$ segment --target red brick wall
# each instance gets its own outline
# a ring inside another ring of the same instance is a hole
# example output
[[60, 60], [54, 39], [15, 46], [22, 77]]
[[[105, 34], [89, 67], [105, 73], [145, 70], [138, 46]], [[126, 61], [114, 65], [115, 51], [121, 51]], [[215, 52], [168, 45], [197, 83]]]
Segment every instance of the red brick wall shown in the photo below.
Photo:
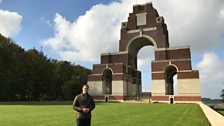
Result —
[[151, 100], [158, 101], [169, 101], [169, 96], [151, 96]]
[[192, 70], [191, 64], [191, 60], [187, 60], [186, 58], [186, 60], [172, 61], [171, 62], [171, 63], [176, 65], [178, 67], [179, 71], [182, 70]]
[[[129, 33], [128, 35], [127, 31], [131, 30], [147, 28], [152, 27], [156, 27], [156, 30], [154, 31], [147, 31], [143, 32], [143, 35], [146, 35], [151, 37], [156, 41], [157, 47], [158, 48], [162, 48], [169, 47], [168, 37], [168, 33], [166, 23], [165, 25], [164, 21], [158, 22], [156, 20], [159, 16], [158, 12], [156, 10], [152, 5], [151, 3], [148, 3], [144, 5], [138, 5], [133, 7], [133, 13], [129, 13], [129, 15], [127, 23], [127, 27], [122, 27], [121, 30], [121, 34], [119, 44], [119, 51], [126, 51], [127, 46], [129, 41], [135, 37], [140, 35], [138, 34], [140, 33]], [[141, 13], [143, 12], [147, 12], [146, 19], [146, 25], [137, 26], [137, 19], [136, 14]]]
[[199, 71], [198, 71], [194, 70], [196, 71], [182, 72], [178, 72], [178, 77], [177, 75], [178, 79], [188, 79], [195, 78], [199, 78]]
[[102, 75], [89, 75], [88, 77], [88, 81], [102, 81]]
[[[109, 96], [109, 100], [125, 100], [126, 98], [126, 96]], [[94, 100], [104, 100], [105, 98], [105, 96], [101, 95], [103, 96], [93, 96]]]
[[180, 49], [176, 49], [168, 50], [167, 53], [167, 59], [190, 59], [191, 58], [190, 49], [188, 48], [182, 48]]
[[163, 61], [159, 62], [152, 62], [151, 68], [152, 66], [152, 72], [160, 71], [164, 71], [165, 67], [169, 64], [169, 61]]
[[201, 101], [201, 97], [199, 96], [175, 96], [174, 99], [174, 101]]
[[163, 51], [155, 51], [155, 59], [156, 61], [161, 60], [167, 60], [167, 53], [164, 49]]
[[94, 100], [100, 100], [105, 99], [105, 96], [93, 96]]
[[152, 80], [159, 80], [157, 79], [161, 80], [159, 79], [165, 79], [165, 74], [163, 73], [152, 73]]
[[126, 68], [125, 67], [123, 64], [109, 64], [108, 67], [110, 67], [113, 71], [113, 73], [124, 73]]
[[114, 80], [124, 80], [124, 74], [121, 74], [117, 75], [113, 75], [112, 78]]
[[99, 64], [101, 65], [93, 65], [93, 72], [92, 70], [93, 74], [102, 74], [103, 71], [106, 67], [106, 65]]

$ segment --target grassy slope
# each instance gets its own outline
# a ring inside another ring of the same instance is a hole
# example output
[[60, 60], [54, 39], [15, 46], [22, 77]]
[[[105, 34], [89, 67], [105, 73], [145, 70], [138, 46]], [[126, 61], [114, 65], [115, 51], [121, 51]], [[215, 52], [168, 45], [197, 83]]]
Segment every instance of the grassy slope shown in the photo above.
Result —
[[164, 104], [127, 104], [129, 105], [123, 104], [115, 104], [112, 106], [108, 104], [97, 108], [96, 109], [93, 114], [93, 125], [96, 126], [103, 126], [105, 125], [110, 126], [114, 125], [119, 126], [204, 126], [208, 125], [208, 123], [203, 113], [198, 105], [192, 104], [178, 104], [174, 105]]
[[[104, 125], [111, 126], [207, 126], [208, 123], [203, 113], [198, 105], [190, 104], [178, 104], [174, 105], [162, 104], [128, 104], [108, 103], [110, 104], [98, 103], [96, 108], [93, 112], [92, 126], [106, 126]], [[75, 116], [71, 105], [0, 105], [0, 118], [1, 126], [53, 126], [74, 126], [75, 120], [74, 121]]]

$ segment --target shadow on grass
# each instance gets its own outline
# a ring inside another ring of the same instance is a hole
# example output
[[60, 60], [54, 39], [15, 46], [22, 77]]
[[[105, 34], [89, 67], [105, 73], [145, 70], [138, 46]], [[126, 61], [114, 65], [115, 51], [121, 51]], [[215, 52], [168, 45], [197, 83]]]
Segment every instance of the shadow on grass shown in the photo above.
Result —
[[72, 105], [72, 101], [35, 101], [29, 102], [31, 101], [27, 102], [0, 102], [0, 105]]
[[[0, 102], [0, 105], [71, 105], [72, 107], [73, 101], [34, 101], [30, 102], [32, 101], [22, 102], [16, 102], [12, 101], [14, 102]], [[94, 103], [96, 103], [96, 105], [106, 105], [111, 103], [99, 102], [98, 101]], [[114, 103], [118, 103], [116, 102], [111, 102]]]

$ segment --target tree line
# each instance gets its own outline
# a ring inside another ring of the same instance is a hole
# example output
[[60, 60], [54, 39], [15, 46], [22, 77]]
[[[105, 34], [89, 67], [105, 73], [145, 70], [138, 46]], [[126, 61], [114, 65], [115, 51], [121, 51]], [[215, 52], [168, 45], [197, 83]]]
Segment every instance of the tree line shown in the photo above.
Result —
[[83, 66], [73, 64], [67, 61], [59, 61], [55, 59], [51, 59], [44, 55], [42, 51], [37, 51], [39, 50], [33, 49], [25, 50], [16, 44], [9, 38], [4, 37], [0, 33], [0, 101], [46, 101], [53, 100], [51, 101], [58, 100], [72, 100], [75, 96], [81, 92], [81, 88], [83, 84], [87, 83], [87, 78], [91, 71]]

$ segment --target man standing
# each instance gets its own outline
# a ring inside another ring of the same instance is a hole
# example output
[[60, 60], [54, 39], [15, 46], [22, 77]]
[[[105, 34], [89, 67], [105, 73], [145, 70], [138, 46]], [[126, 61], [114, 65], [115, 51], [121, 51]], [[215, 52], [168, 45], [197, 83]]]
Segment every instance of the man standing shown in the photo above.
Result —
[[73, 109], [77, 111], [77, 118], [76, 123], [77, 121], [77, 126], [91, 126], [91, 112], [95, 107], [95, 103], [92, 96], [88, 94], [89, 87], [86, 83], [85, 85], [83, 85], [82, 89], [82, 93], [76, 96], [73, 102]]

